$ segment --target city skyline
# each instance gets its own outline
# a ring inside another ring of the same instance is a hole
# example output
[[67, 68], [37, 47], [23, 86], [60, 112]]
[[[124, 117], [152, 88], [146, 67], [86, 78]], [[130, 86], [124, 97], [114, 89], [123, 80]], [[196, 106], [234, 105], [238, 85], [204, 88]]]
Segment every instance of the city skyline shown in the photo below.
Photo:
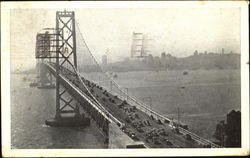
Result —
[[[225, 52], [232, 51], [235, 53], [240, 53], [240, 10], [237, 8], [190, 8], [181, 9], [175, 8], [167, 9], [169, 8], [139, 9], [134, 8], [112, 9], [105, 9], [88, 8], [84, 9], [75, 9], [77, 24], [90, 50], [101, 64], [101, 58], [108, 48], [109, 52], [108, 59], [114, 62], [130, 56], [131, 51], [132, 37], [132, 32], [142, 32], [148, 35], [152, 39], [150, 49], [152, 55], [159, 56], [163, 52], [169, 53], [178, 57], [183, 57], [192, 55], [195, 50], [202, 52], [206, 51], [211, 52], [220, 52], [223, 47]], [[11, 11], [11, 56], [13, 64], [12, 70], [17, 68], [24, 69], [34, 67], [35, 63], [34, 55], [35, 49], [35, 39], [36, 33], [40, 31], [43, 27], [54, 27], [54, 21], [56, 9], [32, 9], [20, 10], [16, 9]], [[29, 63], [22, 61], [27, 58], [31, 58]], [[22, 21], [18, 20], [14, 20], [21, 17]], [[82, 53], [80, 50], [78, 53]]]

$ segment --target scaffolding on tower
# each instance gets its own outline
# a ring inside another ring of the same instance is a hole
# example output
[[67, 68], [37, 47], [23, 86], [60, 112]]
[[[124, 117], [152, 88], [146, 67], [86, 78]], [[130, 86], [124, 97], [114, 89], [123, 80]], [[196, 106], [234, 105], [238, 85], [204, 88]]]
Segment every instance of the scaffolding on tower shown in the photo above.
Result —
[[147, 38], [146, 34], [133, 32], [132, 39], [131, 54], [131, 58], [143, 58], [147, 56], [148, 52], [150, 52], [150, 50], [148, 50], [148, 41], [152, 39]]

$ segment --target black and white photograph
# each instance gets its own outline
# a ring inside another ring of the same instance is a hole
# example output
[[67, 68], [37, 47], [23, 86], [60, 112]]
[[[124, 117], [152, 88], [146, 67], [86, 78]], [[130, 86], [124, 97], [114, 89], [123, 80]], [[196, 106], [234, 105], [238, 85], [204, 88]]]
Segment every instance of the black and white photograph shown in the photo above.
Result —
[[2, 132], [2, 144], [3, 156], [64, 156], [125, 156], [170, 156], [211, 155], [215, 156], [226, 155], [249, 155], [249, 68], [248, 3], [244, 1], [210, 2], [205, 1], [173, 2], [137, 2], [133, 1], [113, 2], [88, 1], [90, 2], [1, 2], [1, 85]]

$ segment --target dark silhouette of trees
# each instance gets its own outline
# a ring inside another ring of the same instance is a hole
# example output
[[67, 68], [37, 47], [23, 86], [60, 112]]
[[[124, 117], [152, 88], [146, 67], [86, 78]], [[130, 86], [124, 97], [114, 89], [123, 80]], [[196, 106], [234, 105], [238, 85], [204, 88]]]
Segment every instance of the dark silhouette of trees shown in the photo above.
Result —
[[227, 136], [226, 142], [225, 142], [227, 147], [240, 147], [241, 145], [241, 113], [242, 112], [238, 111], [237, 112], [233, 110], [228, 114], [227, 115], [227, 127], [225, 132]]
[[220, 143], [219, 145], [224, 146], [225, 146], [225, 127], [226, 129], [225, 121], [223, 120], [219, 122], [216, 126], [216, 130], [214, 134], [214, 137], [221, 142]]
[[232, 110], [231, 112], [227, 114], [227, 119], [226, 124], [224, 120], [219, 122], [216, 127], [215, 134], [214, 132], [214, 137], [220, 141], [220, 145], [226, 147], [241, 147], [241, 112], [239, 111]]

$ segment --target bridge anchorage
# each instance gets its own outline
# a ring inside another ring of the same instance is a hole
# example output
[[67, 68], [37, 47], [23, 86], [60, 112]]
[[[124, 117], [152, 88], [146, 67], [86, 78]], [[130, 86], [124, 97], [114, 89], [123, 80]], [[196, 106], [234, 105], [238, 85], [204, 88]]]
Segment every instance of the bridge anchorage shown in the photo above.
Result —
[[[44, 28], [43, 31], [37, 34], [36, 52], [36, 58], [39, 62], [39, 80], [38, 88], [54, 88], [52, 75], [54, 76], [56, 85], [56, 111], [55, 118], [44, 121], [46, 124], [52, 126], [86, 126], [90, 125], [90, 119], [95, 122], [106, 138], [109, 144], [109, 148], [133, 148], [137, 147], [141, 148], [150, 147], [164, 148], [189, 147], [211, 147], [218, 148], [219, 146], [191, 132], [180, 124], [174, 124], [172, 120], [157, 112], [152, 109], [147, 105], [136, 98], [131, 96], [103, 71], [90, 51], [82, 36], [81, 32], [77, 33], [82, 39], [84, 48], [88, 48], [84, 52], [87, 52], [86, 59], [88, 54], [96, 65], [102, 71], [98, 71], [105, 77], [105, 81], [110, 82], [110, 91], [101, 86], [101, 82], [97, 83], [89, 79], [86, 74], [81, 76], [78, 70], [76, 42], [76, 38], [75, 15], [73, 11], [56, 11], [56, 28]], [[86, 65], [90, 63], [90, 61], [84, 61]], [[79, 31], [79, 26], [76, 30]]]

